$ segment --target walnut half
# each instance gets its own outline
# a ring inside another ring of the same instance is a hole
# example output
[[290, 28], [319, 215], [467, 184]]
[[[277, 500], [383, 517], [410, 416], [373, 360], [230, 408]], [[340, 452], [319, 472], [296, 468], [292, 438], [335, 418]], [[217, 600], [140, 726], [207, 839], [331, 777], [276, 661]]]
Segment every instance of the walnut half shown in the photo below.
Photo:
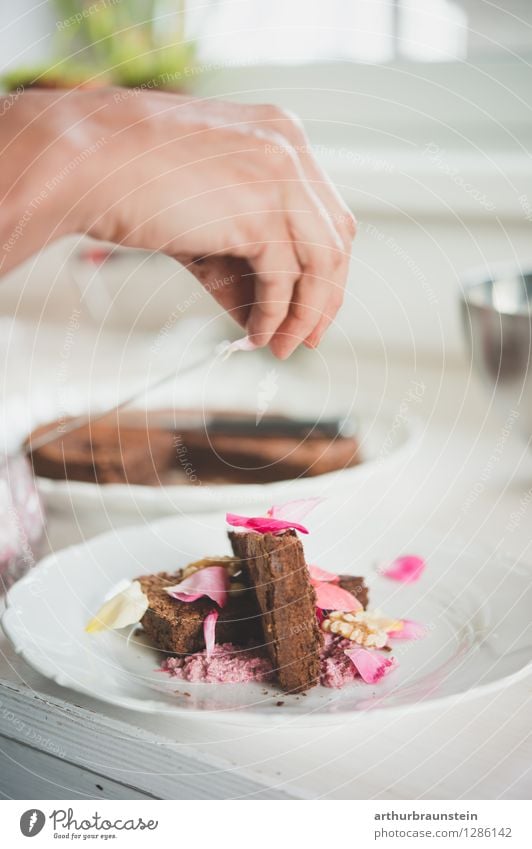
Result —
[[384, 617], [377, 612], [361, 611], [357, 613], [338, 611], [331, 611], [328, 617], [322, 621], [321, 626], [323, 631], [348, 639], [362, 646], [374, 648], [382, 648], [388, 644], [388, 631], [401, 630], [402, 622]]

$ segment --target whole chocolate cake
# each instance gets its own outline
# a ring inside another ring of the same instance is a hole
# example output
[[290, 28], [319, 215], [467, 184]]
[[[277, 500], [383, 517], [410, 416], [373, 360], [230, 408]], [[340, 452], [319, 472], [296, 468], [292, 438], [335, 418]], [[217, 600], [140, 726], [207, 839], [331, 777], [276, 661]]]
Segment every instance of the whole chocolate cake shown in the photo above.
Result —
[[[296, 420], [276, 415], [266, 415], [257, 423], [255, 414], [193, 410], [155, 410], [147, 412], [128, 410], [65, 434], [61, 432], [69, 419], [49, 423], [34, 430], [25, 442], [36, 475], [41, 477], [82, 481], [102, 484], [123, 483], [147, 485], [215, 483], [260, 483], [314, 476], [355, 465], [360, 462], [358, 443], [354, 435], [343, 432], [337, 420], [317, 422]], [[32, 441], [55, 429], [58, 438], [32, 451]]]

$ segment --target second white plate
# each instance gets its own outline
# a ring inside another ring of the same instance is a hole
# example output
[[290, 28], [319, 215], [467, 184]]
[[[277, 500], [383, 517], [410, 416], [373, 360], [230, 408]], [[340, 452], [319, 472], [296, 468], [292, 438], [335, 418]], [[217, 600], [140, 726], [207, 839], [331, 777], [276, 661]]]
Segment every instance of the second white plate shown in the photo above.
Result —
[[86, 482], [37, 479], [39, 491], [47, 508], [69, 512], [86, 511], [109, 513], [118, 512], [124, 515], [147, 517], [205, 512], [224, 509], [229, 510], [244, 505], [269, 505], [318, 494], [325, 496], [351, 491], [369, 477], [382, 473], [387, 475], [397, 462], [406, 461], [416, 443], [416, 436], [422, 428], [417, 420], [408, 421], [403, 417], [394, 416], [391, 410], [379, 409], [378, 413], [364, 412], [356, 416], [363, 462], [354, 467], [313, 477], [300, 478], [265, 484], [176, 485], [160, 487], [119, 484], [96, 485]]

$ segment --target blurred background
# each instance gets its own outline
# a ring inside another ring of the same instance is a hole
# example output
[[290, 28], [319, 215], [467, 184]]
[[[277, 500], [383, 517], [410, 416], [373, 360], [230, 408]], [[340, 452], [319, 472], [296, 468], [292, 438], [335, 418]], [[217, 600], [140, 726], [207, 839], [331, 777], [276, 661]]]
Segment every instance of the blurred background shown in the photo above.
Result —
[[[464, 355], [456, 300], [462, 271], [496, 261], [532, 262], [532, 182], [530, 169], [532, 74], [532, 5], [525, 0], [508, 0], [502, 8], [483, 0], [306, 0], [259, 2], [255, 0], [159, 0], [153, 3], [120, 0], [21, 0], [14, 6], [3, 5], [0, 14], [0, 52], [4, 85], [14, 91], [22, 85], [112, 85], [161, 87], [252, 102], [271, 101], [295, 110], [303, 119], [318, 156], [357, 215], [359, 228], [352, 264], [349, 297], [326, 346], [340, 345], [347, 337], [356, 341], [358, 350], [409, 357], [422, 355], [448, 363]], [[105, 269], [105, 295], [98, 286], [85, 314], [93, 310], [96, 325], [122, 332], [158, 332], [197, 285], [168, 257], [151, 260], [147, 285], [146, 257], [131, 256]], [[48, 256], [17, 270], [0, 288], [0, 313], [64, 323], [74, 310], [78, 287], [73, 277], [94, 272], [74, 266], [78, 239], [54, 246]], [[186, 308], [186, 318], [218, 314], [208, 298], [198, 298]]]

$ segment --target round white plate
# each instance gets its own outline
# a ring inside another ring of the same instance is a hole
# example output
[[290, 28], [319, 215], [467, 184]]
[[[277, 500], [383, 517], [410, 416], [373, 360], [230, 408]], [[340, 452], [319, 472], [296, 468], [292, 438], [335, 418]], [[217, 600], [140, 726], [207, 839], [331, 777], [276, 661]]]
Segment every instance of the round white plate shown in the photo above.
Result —
[[377, 564], [401, 553], [383, 525], [381, 529], [347, 522], [348, 511], [323, 504], [316, 510], [310, 525], [312, 532], [304, 541], [308, 560], [325, 568], [365, 575], [370, 586], [371, 604], [391, 615], [425, 622], [429, 633], [423, 640], [395, 645], [399, 667], [374, 686], [356, 682], [340, 691], [317, 687], [302, 696], [281, 694], [275, 686], [260, 684], [235, 685], [189, 684], [157, 671], [162, 656], [139, 638], [128, 639], [128, 630], [88, 635], [83, 627], [99, 607], [105, 595], [118, 581], [150, 572], [175, 569], [203, 555], [229, 552], [223, 513], [170, 519], [106, 534], [48, 557], [9, 591], [2, 626], [14, 647], [34, 669], [61, 685], [123, 707], [155, 713], [198, 715], [244, 724], [289, 720], [306, 724], [342, 721], [369, 710], [406, 708], [410, 711], [436, 700], [458, 698], [501, 686], [532, 671], [532, 570], [467, 545], [441, 545], [435, 534], [417, 533], [414, 552], [426, 556], [428, 565], [419, 582], [405, 586], [379, 576]]
[[[391, 468], [407, 462], [417, 444], [422, 428], [421, 422], [413, 415], [407, 415], [376, 400], [373, 404], [369, 401], [354, 414], [363, 462], [355, 467], [314, 477], [300, 478], [266, 484], [216, 484], [149, 486], [118, 484], [97, 485], [85, 482], [37, 478], [38, 489], [46, 509], [74, 516], [83, 511], [97, 517], [120, 514], [136, 522], [146, 518], [234, 509], [252, 505], [267, 505], [315, 495], [317, 490], [324, 496], [352, 491], [370, 477], [387, 476]], [[58, 412], [53, 403], [44, 395], [32, 400], [32, 420], [28, 422], [28, 406], [25, 399], [11, 399], [11, 410], [6, 413], [6, 430], [20, 435], [20, 441], [33, 427], [57, 417]], [[69, 406], [68, 414], [77, 415], [86, 409], [86, 399], [80, 391]], [[98, 530], [108, 526], [107, 521], [96, 524]], [[105, 409], [107, 395], [99, 402]]]
[[314, 496], [318, 487], [320, 494], [326, 495], [351, 490], [369, 477], [383, 471], [387, 474], [394, 461], [403, 460], [413, 447], [421, 426], [417, 420], [408, 421], [381, 409], [377, 415], [365, 414], [356, 417], [363, 462], [354, 467], [313, 477], [299, 478], [265, 484], [242, 484], [145, 486], [120, 484], [97, 485], [85, 482], [56, 480], [37, 478], [38, 488], [46, 507], [56, 510], [78, 511], [95, 509], [106, 512], [117, 511], [123, 514], [155, 518], [161, 516], [233, 509], [240, 505], [263, 505]]

